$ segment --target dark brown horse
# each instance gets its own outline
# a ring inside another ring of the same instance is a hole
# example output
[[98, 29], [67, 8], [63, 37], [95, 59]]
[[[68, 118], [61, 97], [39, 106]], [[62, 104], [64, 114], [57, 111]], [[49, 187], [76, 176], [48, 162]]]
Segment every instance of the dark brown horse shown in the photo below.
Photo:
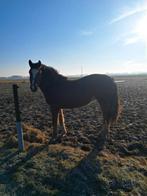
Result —
[[53, 137], [57, 137], [57, 124], [59, 118], [59, 122], [63, 127], [65, 135], [67, 133], [64, 121], [63, 108], [70, 108], [79, 107], [88, 104], [94, 97], [98, 101], [101, 107], [103, 113], [105, 132], [104, 130], [104, 135], [106, 135], [112, 123], [116, 121], [118, 116], [119, 110], [119, 104], [118, 100], [117, 87], [115, 83], [112, 78], [106, 75], [100, 74], [94, 74], [86, 76], [76, 80], [68, 80], [68, 78], [64, 76], [59, 74], [54, 68], [41, 64], [41, 60], [34, 64], [30, 59], [29, 61], [30, 69], [29, 74], [30, 72], [30, 87], [33, 92], [37, 91], [37, 87], [39, 87], [44, 95], [46, 101], [50, 106], [51, 111], [52, 115], [53, 125]]

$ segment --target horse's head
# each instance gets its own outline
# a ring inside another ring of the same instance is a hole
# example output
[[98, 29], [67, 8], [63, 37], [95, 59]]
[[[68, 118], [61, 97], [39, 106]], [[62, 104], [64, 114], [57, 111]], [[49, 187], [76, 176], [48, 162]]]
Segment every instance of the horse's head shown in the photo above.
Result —
[[31, 59], [30, 61], [29, 59], [30, 71], [29, 69], [30, 79], [30, 88], [32, 92], [36, 92], [37, 90], [38, 84], [39, 86], [41, 76], [42, 68], [43, 67], [40, 60], [36, 63], [32, 63]]

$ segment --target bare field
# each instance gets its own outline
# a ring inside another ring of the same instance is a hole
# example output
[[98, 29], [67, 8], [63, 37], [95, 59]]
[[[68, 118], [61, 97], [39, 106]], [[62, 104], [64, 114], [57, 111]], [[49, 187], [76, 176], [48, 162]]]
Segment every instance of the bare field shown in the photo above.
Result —
[[126, 77], [117, 77], [114, 79], [125, 81], [118, 84], [120, 98], [123, 109], [121, 116], [117, 124], [112, 127], [110, 132], [104, 149], [100, 151], [95, 147], [101, 144], [99, 136], [102, 126], [102, 115], [98, 103], [94, 100], [86, 106], [80, 108], [76, 108], [72, 110], [65, 110], [65, 120], [68, 131], [67, 136], [58, 141], [56, 144], [48, 144], [52, 132], [51, 115], [49, 109], [41, 92], [33, 93], [30, 91], [28, 81], [18, 81], [20, 106], [22, 122], [24, 133], [24, 137], [26, 150], [22, 153], [18, 153], [17, 148], [17, 138], [15, 124], [15, 116], [12, 89], [13, 81], [0, 81], [0, 195], [68, 195], [75, 196], [80, 195], [84, 196], [91, 195], [146, 195], [147, 191], [147, 76], [130, 76]]

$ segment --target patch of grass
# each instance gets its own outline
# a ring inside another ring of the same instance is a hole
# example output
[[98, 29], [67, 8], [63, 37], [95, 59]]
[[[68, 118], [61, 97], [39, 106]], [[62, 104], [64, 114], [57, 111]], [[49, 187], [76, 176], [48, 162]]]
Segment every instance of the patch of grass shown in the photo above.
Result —
[[[102, 188], [111, 191], [117, 191], [118, 193], [122, 193], [135, 191], [139, 194], [144, 194], [142, 193], [147, 192], [147, 176], [140, 172], [142, 167], [140, 163], [139, 165], [139, 161], [138, 158], [134, 157], [130, 157], [122, 158], [109, 153], [110, 154], [105, 153], [100, 159], [102, 167], [102, 171], [100, 175], [98, 175], [98, 178], [103, 185]], [[145, 161], [146, 163], [146, 158], [142, 158], [144, 163]]]
[[34, 195], [45, 196], [53, 196], [57, 195], [58, 191], [57, 189], [50, 189], [46, 187], [41, 185], [40, 183], [32, 181], [27, 181], [23, 186], [19, 186], [16, 191], [16, 194], [19, 195], [32, 195], [36, 196]]
[[31, 143], [42, 143], [42, 144], [47, 142], [47, 139], [45, 134], [40, 130], [29, 125], [25, 124], [23, 124], [24, 136], [24, 140]]
[[[25, 149], [27, 152], [30, 149], [36, 149], [40, 147], [42, 145], [47, 143], [47, 138], [45, 134], [43, 132], [38, 129], [26, 124], [23, 124], [23, 134]], [[14, 134], [10, 136], [8, 140], [0, 143], [0, 146], [5, 148], [6, 149], [18, 148], [18, 142], [17, 133], [15, 132]]]
[[13, 135], [9, 137], [8, 141], [6, 141], [5, 148], [11, 148], [9, 149], [14, 148], [18, 148], [18, 140], [16, 136], [17, 135]]
[[[11, 192], [15, 195], [54, 195], [63, 196], [71, 195], [68, 193], [72, 193], [77, 196], [89, 194], [100, 194], [101, 196], [106, 195], [111, 192], [117, 195], [135, 194], [139, 194], [143, 195], [147, 190], [147, 185], [146, 166], [147, 160], [143, 157], [137, 157], [133, 156], [121, 157], [119, 155], [113, 154], [106, 150], [102, 151], [96, 158], [84, 163], [83, 165], [80, 165], [82, 160], [87, 157], [88, 153], [78, 148], [75, 148], [59, 144], [49, 145], [44, 148], [40, 148], [38, 143], [31, 143], [30, 148], [24, 152], [17, 155], [11, 158], [11, 154], [15, 154], [16, 150], [15, 148], [7, 149], [3, 152], [7, 161], [0, 170], [1, 171], [7, 170], [7, 168], [14, 166], [13, 170], [5, 175], [1, 175], [4, 184], [0, 186], [0, 194], [2, 191], [3, 195], [7, 195]], [[35, 150], [38, 154], [33, 155]], [[28, 156], [28, 160], [24, 158]], [[15, 164], [19, 166], [15, 167]]]
[[6, 193], [5, 186], [4, 184], [0, 184], [0, 195], [6, 196], [6, 194], [5, 191]]
[[21, 162], [20, 167], [14, 167], [14, 168], [11, 172], [6, 175], [9, 179], [9, 180], [5, 185], [6, 189], [6, 193], [10, 192], [10, 189], [14, 194], [21, 195], [57, 195], [64, 191], [67, 187], [66, 188], [63, 182], [64, 182], [69, 171], [76, 166], [83, 157], [85, 154], [82, 150], [69, 147], [66, 147], [58, 144], [56, 145], [51, 145], [44, 150], [37, 154], [33, 157], [23, 164], [23, 159], [27, 156], [27, 152], [23, 153], [22, 153], [14, 159], [12, 163], [9, 160], [9, 164], [15, 164], [14, 161], [17, 162]]

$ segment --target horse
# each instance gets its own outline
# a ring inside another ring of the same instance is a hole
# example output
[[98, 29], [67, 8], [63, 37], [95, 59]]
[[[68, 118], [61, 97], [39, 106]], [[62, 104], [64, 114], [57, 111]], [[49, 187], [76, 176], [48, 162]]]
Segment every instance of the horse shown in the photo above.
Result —
[[71, 108], [80, 107], [85, 105], [89, 103], [93, 98], [97, 100], [100, 105], [103, 115], [103, 131], [104, 129], [103, 135], [106, 136], [109, 131], [112, 124], [117, 121], [119, 114], [119, 103], [118, 92], [116, 84], [112, 78], [106, 75], [102, 74], [93, 74], [82, 77], [78, 79], [72, 80], [62, 75], [56, 70], [52, 67], [47, 66], [42, 64], [40, 60], [36, 63], [34, 63], [29, 59], [29, 64], [30, 68], [29, 72], [30, 76], [30, 88], [32, 92], [36, 92], [38, 87], [40, 88], [45, 98], [47, 103], [49, 104], [52, 117], [53, 133], [51, 137], [56, 138], [58, 134], [57, 129], [58, 122], [63, 128], [63, 135], [66, 135], [67, 131], [65, 124], [64, 117], [63, 109], [67, 108]]

